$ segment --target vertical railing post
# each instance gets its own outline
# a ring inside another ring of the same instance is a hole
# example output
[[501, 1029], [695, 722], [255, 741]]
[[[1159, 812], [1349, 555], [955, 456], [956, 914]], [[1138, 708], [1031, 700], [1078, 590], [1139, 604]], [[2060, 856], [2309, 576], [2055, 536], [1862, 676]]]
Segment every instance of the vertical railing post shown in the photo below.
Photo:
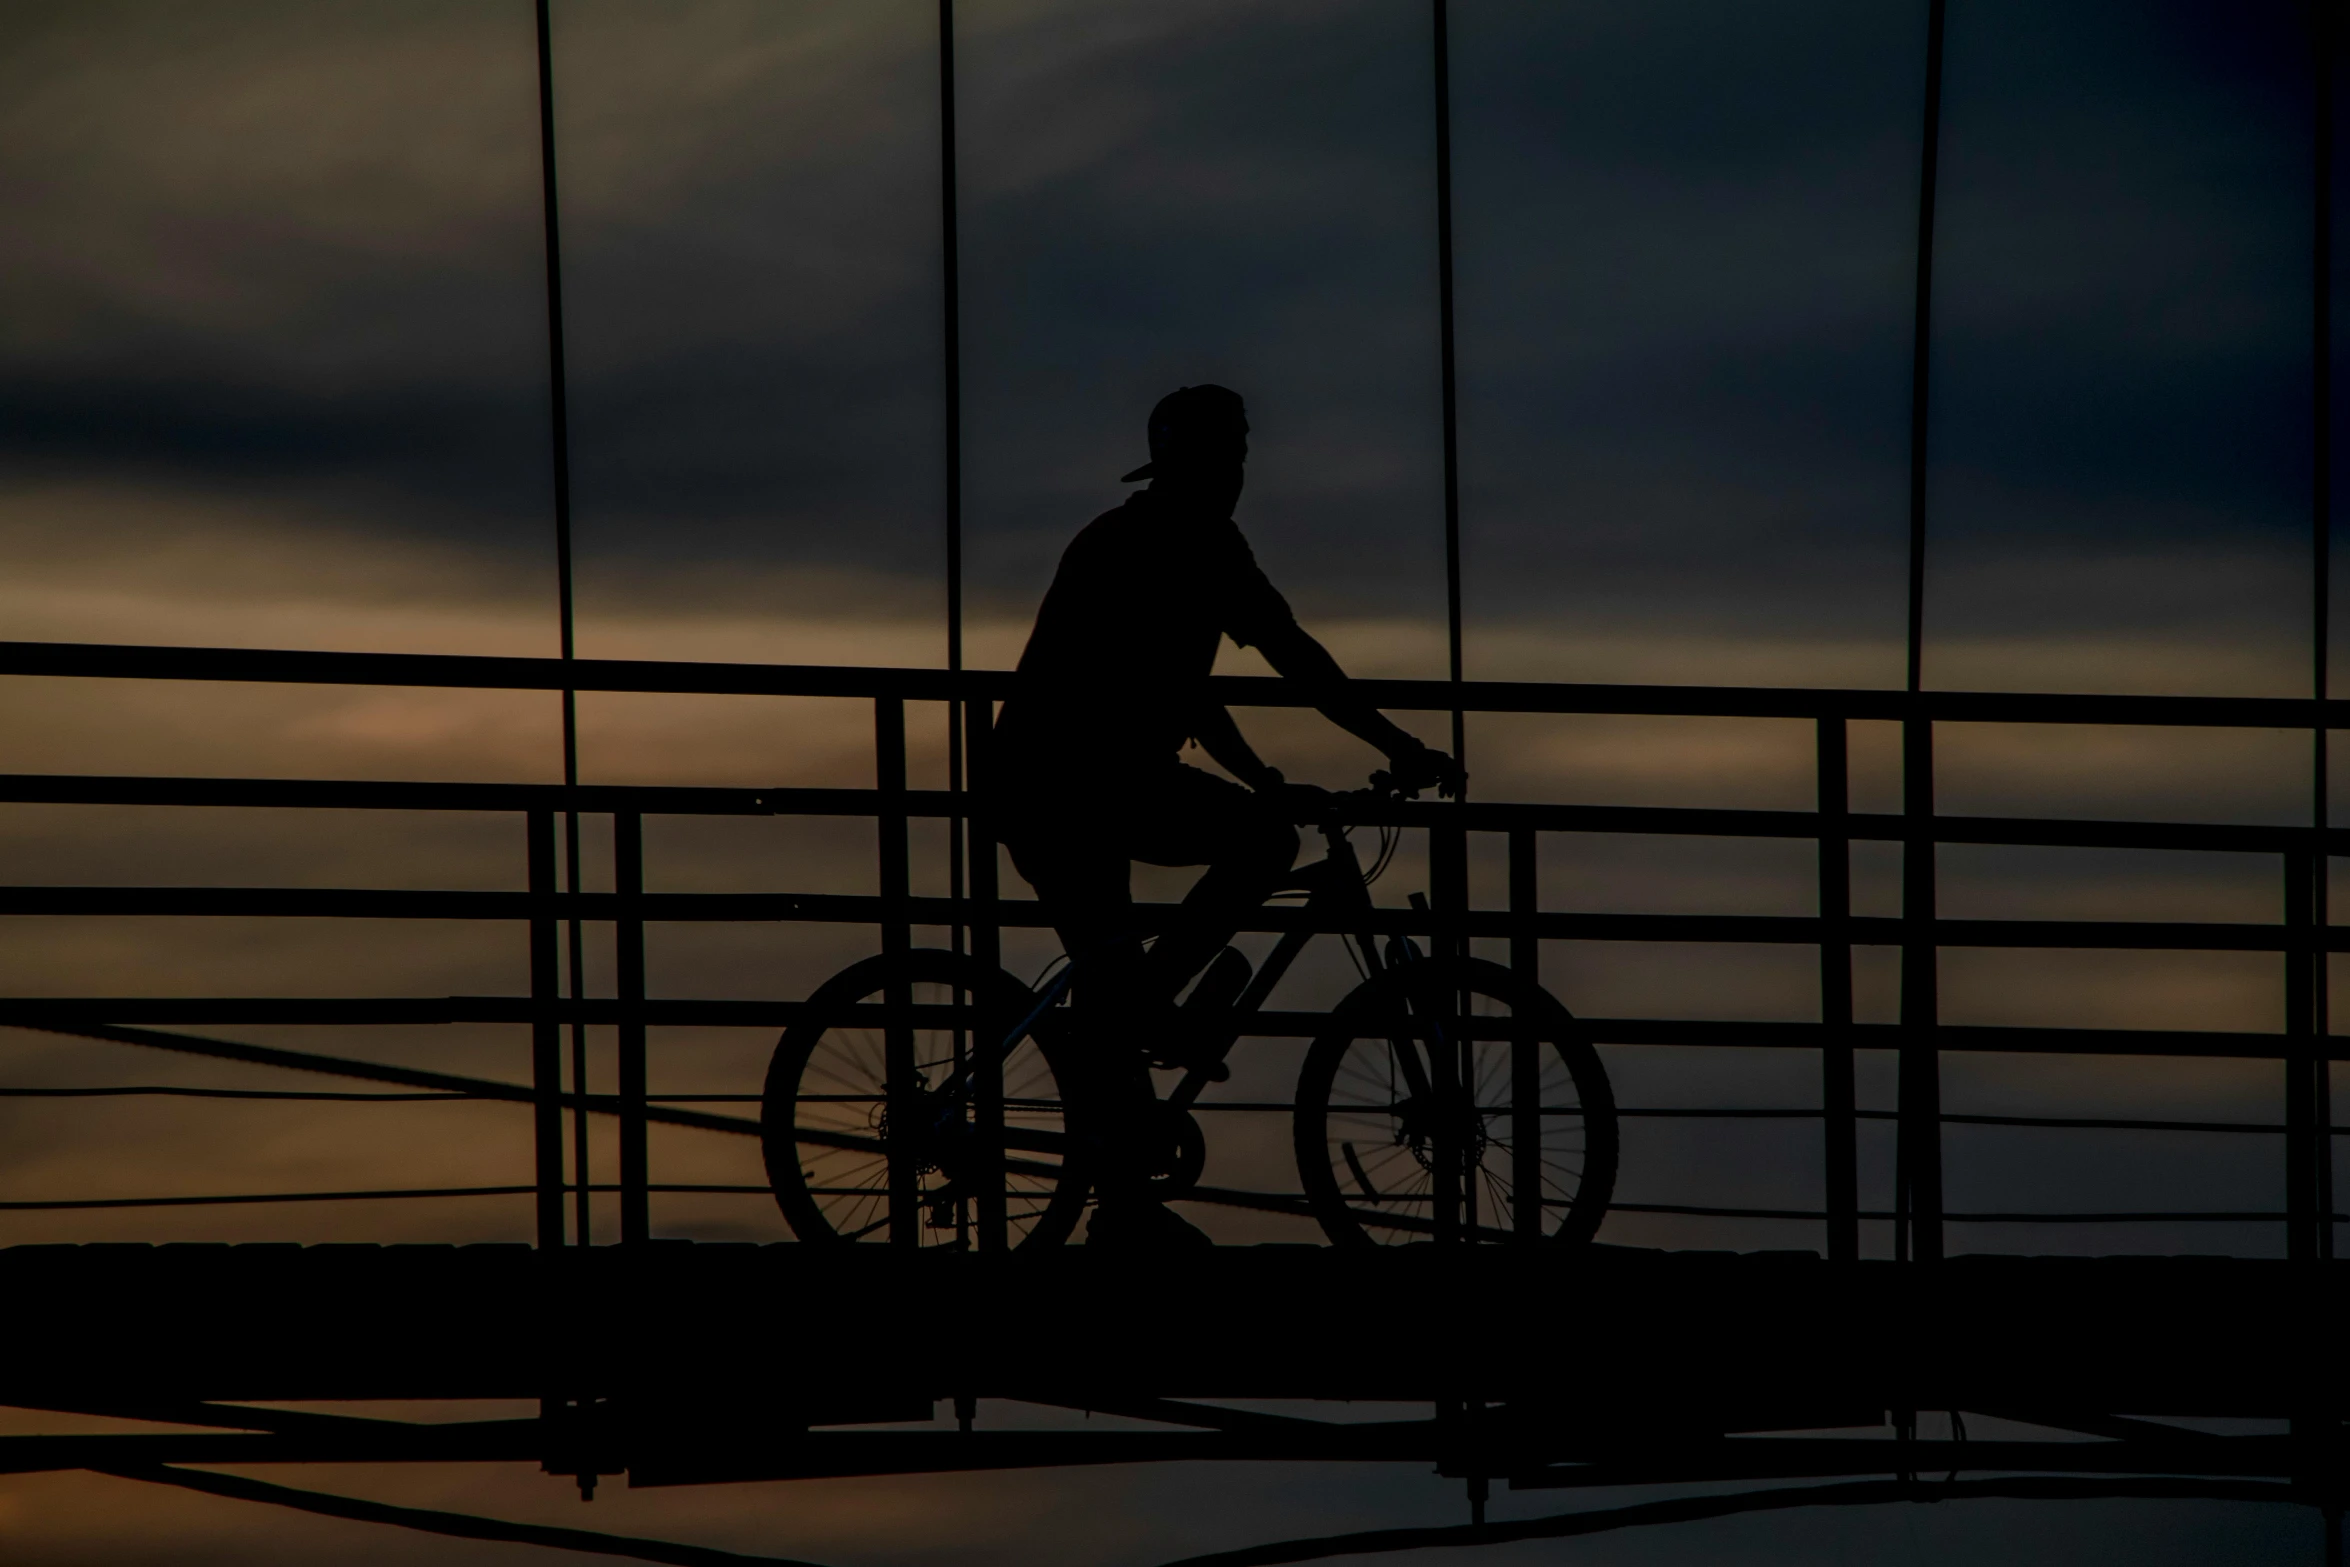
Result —
[[2292, 1260], [2316, 1260], [2324, 1220], [2319, 1202], [2321, 1116], [2318, 1090], [2322, 1040], [2316, 1015], [2316, 970], [2322, 959], [2316, 944], [2316, 877], [2319, 868], [2310, 854], [2295, 851], [2287, 853], [2284, 866], [2285, 986], [2285, 1160], [2287, 1255]]
[[[1466, 955], [1465, 916], [1467, 904], [1466, 832], [1447, 823], [1429, 828], [1429, 876], [1434, 919], [1432, 951], [1439, 960], [1457, 960]], [[1440, 1242], [1459, 1239], [1462, 1225], [1477, 1226], [1476, 1183], [1467, 1161], [1474, 1156], [1473, 1143], [1458, 1132], [1459, 1117], [1439, 1114], [1432, 1179], [1435, 1237]], [[1426, 1001], [1440, 1010], [1430, 1019], [1431, 1087], [1441, 1097], [1474, 1092], [1473, 1043], [1466, 1035], [1467, 1012], [1457, 996], [1426, 996]]]
[[586, 995], [584, 930], [575, 905], [582, 886], [579, 817], [576, 811], [566, 810], [563, 825], [564, 886], [575, 904], [570, 918], [563, 922], [568, 996], [575, 1008], [569, 1034], [572, 1095], [571, 1132], [572, 1211], [574, 1245], [592, 1245], [593, 1232], [591, 1143], [588, 1105], [589, 1079], [586, 1027], [578, 1015]]
[[1434, 917], [1432, 953], [1440, 959], [1457, 960], [1467, 955], [1464, 915], [1467, 907], [1467, 850], [1465, 830], [1448, 822], [1429, 828], [1429, 878]]
[[618, 1060], [617, 1066], [621, 1239], [626, 1244], [650, 1239], [647, 1104], [646, 1030], [643, 1015], [645, 992], [645, 951], [642, 909], [643, 879], [642, 818], [637, 812], [619, 812], [614, 815], [614, 881], [616, 897], [615, 956]]
[[2331, 1260], [2335, 1254], [2334, 1133], [2331, 1088], [2331, 1054], [2329, 860], [2322, 846], [2314, 852], [2310, 941], [2312, 950], [2310, 1070], [2315, 1123], [2312, 1129], [2314, 1202], [2318, 1216], [2314, 1243], [2315, 1255], [2321, 1260]]
[[1903, 929], [1898, 1107], [1898, 1161], [1906, 1194], [1908, 1253], [1919, 1261], [1938, 1261], [1943, 1254], [1941, 1112], [1936, 1030], [1938, 1017], [1938, 956], [1934, 927], [1936, 908], [1932, 720], [1915, 713], [1904, 722], [1904, 812]]
[[533, 904], [528, 929], [530, 989], [536, 1227], [537, 1246], [550, 1250], [562, 1247], [565, 1241], [560, 1025], [556, 1013], [559, 996], [557, 941], [554, 821], [550, 811], [534, 810], [526, 813], [528, 890]]
[[[892, 1128], [910, 1128], [917, 1112], [916, 1064], [911, 1020], [912, 991], [902, 962], [912, 943], [907, 915], [910, 881], [906, 803], [906, 738], [904, 701], [883, 697], [874, 702], [879, 890], [883, 903], [881, 934], [883, 955], [892, 961], [885, 984], [884, 1069], [886, 1097]], [[892, 1245], [917, 1246], [920, 1238], [919, 1169], [909, 1138], [899, 1134], [888, 1139], [889, 1233]]]
[[1848, 725], [1844, 717], [1822, 717], [1817, 721], [1816, 806], [1818, 817], [1818, 892], [1824, 1195], [1826, 1218], [1826, 1255], [1834, 1262], [1858, 1258], [1857, 1126], [1852, 1025]]
[[[998, 875], [996, 830], [986, 803], [991, 782], [992, 704], [984, 700], [969, 703], [965, 709], [966, 774], [974, 797], [968, 828], [972, 954], [982, 972], [993, 972], [1001, 967], [1000, 928], [997, 922]], [[984, 1010], [984, 998], [973, 998], [980, 1009], [975, 1048], [984, 1054], [973, 1086], [974, 1136], [978, 1154], [977, 1250], [1000, 1251], [1009, 1245], [1007, 1204], [1002, 1167], [1004, 1121], [1003, 1088], [1000, 1064], [987, 1058], [994, 1044], [1019, 1019], [995, 1017]]]
[[[2331, 1129], [2330, 866], [2327, 842], [2330, 819], [2330, 727], [2327, 717], [2331, 665], [2334, 399], [2334, 263], [2335, 79], [2340, 66], [2340, 6], [2329, 3], [2312, 7], [2312, 197], [2310, 299], [2311, 558], [2311, 692], [2317, 703], [2311, 755], [2311, 818], [2315, 831], [2309, 855], [2309, 993], [2313, 1114], [2314, 1200], [2319, 1216], [2313, 1247], [2318, 1258], [2331, 1258], [2334, 1251], [2333, 1145]], [[2341, 1529], [2339, 1506], [2328, 1510], [2328, 1536], [2335, 1559], [2339, 1560]]]
[[[1541, 1090], [1541, 1042], [1527, 1017], [1513, 1013], [1511, 1060], [1513, 1233], [1521, 1243], [1536, 1243], [1546, 1233]], [[1509, 948], [1511, 972], [1530, 987], [1540, 984], [1540, 952], [1536, 921], [1539, 908], [1537, 834], [1533, 828], [1515, 828], [1508, 833], [1508, 905], [1511, 918]]]

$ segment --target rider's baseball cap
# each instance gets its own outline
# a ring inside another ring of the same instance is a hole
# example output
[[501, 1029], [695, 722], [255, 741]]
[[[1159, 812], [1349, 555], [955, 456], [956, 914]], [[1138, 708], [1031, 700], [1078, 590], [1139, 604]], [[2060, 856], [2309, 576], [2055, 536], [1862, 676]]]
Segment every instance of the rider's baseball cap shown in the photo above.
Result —
[[1123, 476], [1120, 482], [1132, 482], [1157, 477], [1160, 463], [1180, 464], [1203, 451], [1212, 452], [1247, 434], [1246, 408], [1240, 395], [1220, 385], [1204, 384], [1181, 387], [1161, 399], [1154, 407], [1147, 427], [1151, 461]]

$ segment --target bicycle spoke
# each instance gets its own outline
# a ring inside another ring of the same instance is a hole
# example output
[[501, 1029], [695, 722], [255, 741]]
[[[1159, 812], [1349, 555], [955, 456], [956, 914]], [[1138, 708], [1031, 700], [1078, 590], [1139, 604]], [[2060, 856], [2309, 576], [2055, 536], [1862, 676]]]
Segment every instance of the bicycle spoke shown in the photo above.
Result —
[[[1352, 1225], [1355, 1238], [1384, 1243], [1419, 1240], [1438, 1233], [1440, 1216], [1451, 1233], [1473, 1241], [1522, 1241], [1520, 1206], [1569, 1208], [1584, 1187], [1592, 1123], [1569, 1048], [1502, 993], [1477, 988], [1457, 967], [1402, 981], [1388, 990], [1401, 1012], [1391, 1023], [1365, 1012], [1354, 1039], [1319, 1043], [1313, 1124], [1329, 1179], [1320, 1181], [1301, 1163], [1316, 1157], [1304, 1143], [1297, 1150], [1310, 1194], [1335, 1238]], [[1538, 1052], [1538, 1069], [1525, 1072], [1524, 1049], [1530, 1039]], [[1538, 1189], [1519, 1191], [1520, 1176]]]
[[[1060, 1163], [1066, 1119], [1051, 1064], [1034, 1040], [1024, 1040], [1000, 1063], [1000, 1110], [1006, 1144], [983, 1164], [976, 1162], [979, 1120], [968, 1077], [979, 1019], [1001, 1011], [982, 1004], [969, 961], [938, 952], [917, 952], [905, 958], [869, 960], [853, 973], [870, 988], [826, 998], [833, 1022], [816, 1021], [813, 1034], [786, 1034], [785, 1045], [795, 1050], [784, 1086], [770, 1088], [766, 1115], [787, 1115], [790, 1163], [778, 1171], [772, 1144], [769, 1156], [787, 1212], [803, 1237], [881, 1244], [905, 1239], [898, 1202], [915, 1203], [912, 1239], [921, 1246], [968, 1246], [982, 1180], [1000, 1182], [1007, 1239], [1015, 1244], [1048, 1223], [1067, 1229], [1083, 1199]], [[892, 1084], [888, 1075], [893, 1032], [914, 1079]]]

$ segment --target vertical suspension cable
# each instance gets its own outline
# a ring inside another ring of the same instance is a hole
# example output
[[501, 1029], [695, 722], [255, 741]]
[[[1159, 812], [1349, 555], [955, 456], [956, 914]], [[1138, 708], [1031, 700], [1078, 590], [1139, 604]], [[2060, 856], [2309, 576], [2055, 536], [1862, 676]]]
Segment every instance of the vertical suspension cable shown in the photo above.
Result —
[[2331, 332], [2330, 322], [2334, 52], [2337, 0], [2315, 0], [2313, 24], [2313, 223], [2311, 334], [2312, 484], [2312, 695], [2321, 706], [2312, 739], [2312, 820], [2319, 833], [2311, 875], [2312, 923], [2320, 946], [2311, 961], [2313, 1051], [2307, 1067], [2314, 1077], [2315, 1212], [2319, 1219], [2314, 1252], [2320, 1259], [2333, 1256], [2333, 1197], [2330, 1089], [2330, 1005], [2327, 949], [2329, 860], [2322, 835], [2330, 824], [2328, 730], [2323, 709], [2330, 692]]
[[[1904, 724], [1904, 811], [1908, 836], [1904, 847], [1901, 1018], [1904, 1030], [1899, 1058], [1894, 1252], [1897, 1260], [1938, 1260], [1942, 1252], [1939, 1064], [1932, 1033], [1938, 1009], [1938, 954], [1930, 931], [1935, 912], [1936, 845], [1932, 837], [1932, 730], [1914, 702]], [[1910, 433], [1906, 690], [1913, 698], [1922, 691], [1926, 544], [1932, 282], [1947, 0], [1929, 0], [1917, 225]]]
[[[942, 358], [945, 468], [944, 491], [946, 569], [947, 663], [951, 678], [963, 671], [962, 388], [960, 352], [959, 225], [953, 0], [938, 0], [938, 53], [939, 61], [942, 297]], [[959, 795], [964, 788], [963, 703], [958, 693], [948, 705], [948, 765], [950, 794]], [[949, 818], [950, 898], [959, 906], [964, 890], [963, 856], [964, 822], [959, 810]], [[950, 929], [953, 951], [963, 951], [964, 930], [959, 917]]]
[[1913, 694], [1922, 689], [1926, 540], [1927, 467], [1932, 285], [1946, 0], [1930, 0], [1918, 215], [1914, 303], [1910, 438], [1906, 689]]
[[[965, 893], [966, 824], [960, 799], [965, 787], [965, 705], [959, 690], [963, 667], [962, 386], [960, 345], [959, 228], [954, 0], [938, 0], [937, 46], [939, 74], [943, 413], [944, 431], [944, 511], [946, 558], [947, 660], [952, 688], [948, 705], [948, 785], [954, 808], [948, 819], [949, 903], [958, 911], [950, 927], [950, 949], [959, 956], [965, 949], [965, 927], [959, 912]], [[971, 1204], [956, 1202], [957, 1245], [971, 1245]], [[953, 1065], [959, 1075], [965, 1065], [967, 1033], [959, 1020], [953, 1032]], [[957, 1395], [958, 1420], [968, 1429], [963, 1395]]]
[[[1435, 103], [1439, 330], [1448, 661], [1448, 678], [1457, 685], [1464, 679], [1461, 551], [1457, 425], [1452, 197], [1452, 163], [1449, 76], [1449, 20], [1447, 0], [1432, 0], [1433, 60]], [[1451, 713], [1451, 749], [1465, 765], [1465, 716], [1457, 705]]]
[[[567, 663], [575, 658], [572, 531], [567, 388], [549, 0], [535, 0], [537, 65], [546, 299], [548, 321], [551, 460], [558, 584], [559, 657]], [[573, 1131], [576, 1244], [587, 1245], [590, 1238], [590, 1193], [585, 1096], [587, 1092], [585, 1025], [572, 1023]], [[560, 692], [563, 780], [567, 790], [578, 784], [576, 692], [568, 687]], [[576, 917], [566, 923], [570, 997], [575, 1002], [583, 998], [583, 936]], [[579, 892], [580, 858], [578, 813], [565, 811], [566, 890]]]

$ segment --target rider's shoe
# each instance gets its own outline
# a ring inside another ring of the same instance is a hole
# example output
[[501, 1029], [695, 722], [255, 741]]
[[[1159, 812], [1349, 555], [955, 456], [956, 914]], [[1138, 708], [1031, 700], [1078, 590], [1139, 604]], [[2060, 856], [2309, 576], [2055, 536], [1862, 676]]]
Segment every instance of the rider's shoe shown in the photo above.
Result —
[[1097, 1208], [1089, 1224], [1086, 1243], [1089, 1248], [1122, 1251], [1194, 1250], [1213, 1246], [1213, 1241], [1202, 1231], [1174, 1213], [1163, 1203], [1143, 1197], [1108, 1200]]

